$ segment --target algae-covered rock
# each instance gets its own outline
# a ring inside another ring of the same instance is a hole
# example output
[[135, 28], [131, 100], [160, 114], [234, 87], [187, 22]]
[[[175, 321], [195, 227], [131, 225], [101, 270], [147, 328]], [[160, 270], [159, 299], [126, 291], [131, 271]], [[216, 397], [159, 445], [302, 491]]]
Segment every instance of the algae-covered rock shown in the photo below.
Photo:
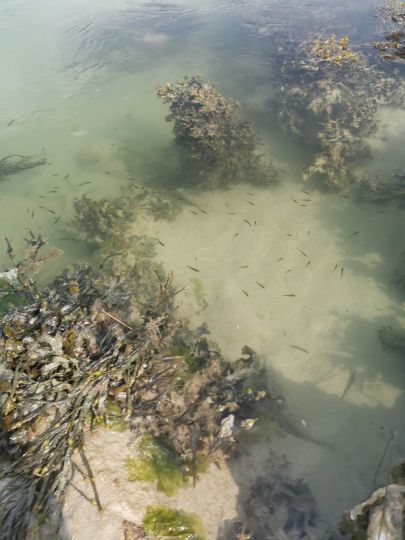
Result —
[[198, 516], [181, 511], [162, 506], [148, 506], [142, 524], [147, 534], [152, 535], [158, 538], [175, 538], [179, 540], [205, 540], [205, 535], [202, 523]]

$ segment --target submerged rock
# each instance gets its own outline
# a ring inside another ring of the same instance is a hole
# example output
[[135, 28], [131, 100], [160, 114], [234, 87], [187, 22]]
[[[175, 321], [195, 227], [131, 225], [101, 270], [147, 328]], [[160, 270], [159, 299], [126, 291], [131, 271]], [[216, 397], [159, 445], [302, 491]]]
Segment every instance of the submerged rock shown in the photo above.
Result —
[[345, 515], [340, 525], [340, 532], [353, 540], [399, 540], [405, 537], [405, 485], [390, 484], [373, 492], [369, 499], [355, 507]]

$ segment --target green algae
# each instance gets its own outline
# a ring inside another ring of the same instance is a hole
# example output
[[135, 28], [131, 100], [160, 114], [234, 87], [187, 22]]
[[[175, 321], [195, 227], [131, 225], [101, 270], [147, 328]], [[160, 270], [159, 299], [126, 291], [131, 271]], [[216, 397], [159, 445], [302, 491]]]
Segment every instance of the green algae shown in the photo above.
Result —
[[163, 491], [166, 495], [171, 496], [175, 494], [177, 490], [187, 484], [187, 480], [184, 475], [177, 460], [174, 452], [166, 441], [160, 438], [158, 439], [149, 434], [143, 436], [138, 446], [139, 453], [139, 457], [128, 457], [125, 465], [128, 481], [156, 482], [156, 487], [158, 491]]
[[203, 540], [206, 538], [201, 520], [198, 516], [166, 507], [162, 506], [148, 506], [142, 523], [143, 527], [147, 534], [157, 536], [158, 538], [169, 537], [185, 540]]
[[194, 277], [190, 279], [190, 281], [192, 285], [192, 291], [196, 300], [197, 304], [201, 309], [201, 310], [205, 309], [208, 305], [206, 298], [207, 297], [207, 293], [204, 286], [203, 282], [199, 279], [195, 277]]
[[120, 432], [125, 431], [128, 427], [128, 422], [123, 418], [121, 409], [117, 403], [110, 399], [107, 399], [105, 403], [105, 411], [103, 416], [101, 419], [97, 419], [94, 423], [95, 426], [103, 426], [113, 431]]

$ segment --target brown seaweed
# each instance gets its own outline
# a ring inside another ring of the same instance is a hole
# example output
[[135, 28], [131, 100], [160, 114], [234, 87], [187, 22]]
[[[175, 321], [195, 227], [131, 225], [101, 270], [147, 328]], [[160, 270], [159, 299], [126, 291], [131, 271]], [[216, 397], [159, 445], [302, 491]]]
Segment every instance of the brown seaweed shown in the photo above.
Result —
[[271, 165], [259, 152], [259, 137], [252, 123], [240, 120], [238, 116], [239, 105], [235, 100], [222, 96], [213, 84], [198, 77], [185, 78], [177, 82], [157, 86], [157, 93], [164, 103], [169, 103], [170, 113], [165, 120], [174, 122], [173, 130], [177, 147], [182, 149], [194, 173], [200, 180], [200, 184], [204, 184], [211, 188], [222, 187], [228, 184], [243, 181], [258, 183], [265, 183], [274, 177], [274, 170]]
[[403, 1], [399, 0], [386, 0], [386, 4], [379, 10], [383, 18], [392, 28], [384, 34], [384, 41], [379, 41], [374, 43], [373, 46], [380, 51], [381, 51], [383, 59], [394, 62], [399, 62], [403, 63], [405, 60], [405, 5]]
[[325, 39], [319, 38], [311, 42], [297, 43], [296, 39], [284, 40], [280, 48], [280, 57], [275, 67], [281, 81], [278, 106], [280, 123], [287, 130], [299, 137], [311, 142], [315, 150], [315, 155], [303, 174], [303, 180], [319, 180], [330, 190], [339, 190], [364, 181], [354, 169], [357, 158], [368, 155], [370, 151], [366, 138], [375, 133], [378, 126], [377, 113], [383, 105], [401, 103], [404, 95], [404, 87], [398, 79], [391, 78], [368, 63], [364, 55], [351, 50], [346, 35], [339, 39], [333, 36]]

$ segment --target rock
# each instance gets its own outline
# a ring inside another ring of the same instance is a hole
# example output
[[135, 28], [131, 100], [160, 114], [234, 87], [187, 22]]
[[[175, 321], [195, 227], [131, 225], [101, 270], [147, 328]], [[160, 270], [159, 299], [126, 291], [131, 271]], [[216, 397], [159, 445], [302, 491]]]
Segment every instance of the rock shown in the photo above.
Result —
[[405, 538], [405, 486], [397, 484], [390, 484], [373, 492], [369, 499], [358, 505], [345, 515], [340, 525], [340, 532], [354, 540], [366, 539], [369, 540], [399, 540]]

